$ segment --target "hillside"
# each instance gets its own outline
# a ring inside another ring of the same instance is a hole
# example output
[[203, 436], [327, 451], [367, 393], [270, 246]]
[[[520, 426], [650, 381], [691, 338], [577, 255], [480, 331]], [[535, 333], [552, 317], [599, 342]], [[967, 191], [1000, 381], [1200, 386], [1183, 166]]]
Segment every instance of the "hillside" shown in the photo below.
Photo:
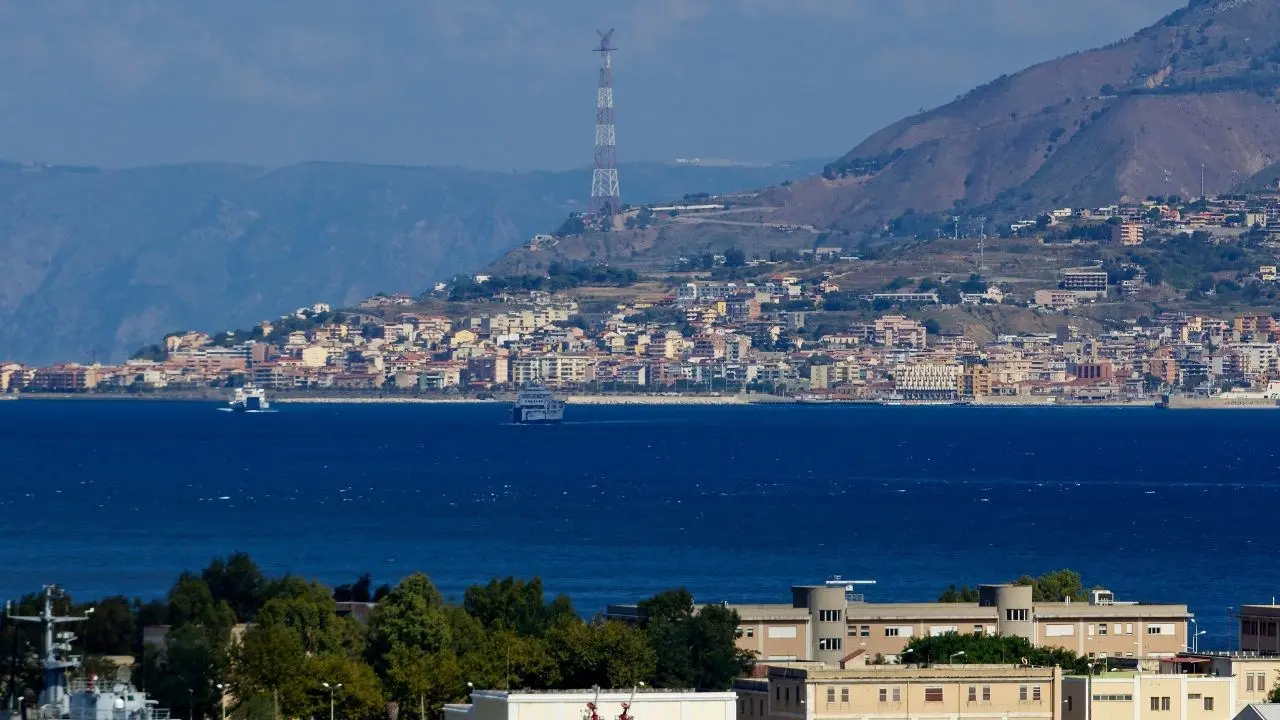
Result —
[[[315, 301], [344, 305], [379, 291], [421, 292], [438, 280], [485, 265], [539, 232], [553, 230], [583, 199], [590, 186], [589, 171], [517, 174], [465, 170], [313, 163], [272, 170], [242, 166], [200, 164], [119, 170], [1, 164], [0, 173], [0, 359], [38, 363], [119, 359], [168, 331], [245, 326]], [[626, 199], [638, 202], [662, 200], [694, 192], [718, 192], [772, 184], [818, 171], [820, 161], [763, 166], [624, 165], [621, 171]]]
[[1044, 63], [978, 87], [951, 103], [898, 122], [872, 135], [826, 169], [824, 174], [768, 193], [767, 202], [785, 206], [779, 214], [797, 221], [855, 231], [875, 228], [907, 211], [982, 213], [1002, 217], [1045, 207], [1107, 204], [1120, 199], [1172, 194], [1200, 195], [1202, 171], [1207, 193], [1224, 192], [1270, 165], [1280, 154], [1280, 5], [1274, 0], [1195, 0], [1189, 5], [1120, 43]]

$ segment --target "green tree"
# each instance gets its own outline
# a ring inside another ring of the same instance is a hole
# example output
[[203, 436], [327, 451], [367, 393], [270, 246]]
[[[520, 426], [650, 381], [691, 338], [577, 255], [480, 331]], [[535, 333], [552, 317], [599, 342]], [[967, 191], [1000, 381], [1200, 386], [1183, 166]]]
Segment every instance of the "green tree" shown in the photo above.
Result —
[[387, 660], [386, 692], [390, 698], [400, 703], [402, 717], [413, 716], [421, 719], [438, 717], [443, 704], [458, 700], [465, 691], [465, 682], [458, 657], [451, 650], [431, 653], [413, 647], [398, 647], [392, 650]]
[[145, 654], [141, 684], [163, 704], [188, 717], [199, 715], [211, 716], [215, 712], [221, 697], [215, 685], [226, 677], [228, 668], [228, 642], [225, 636], [192, 623], [187, 623], [171, 630], [166, 637], [164, 652]]
[[736, 648], [736, 637], [740, 620], [736, 612], [720, 605], [709, 605], [695, 611], [690, 593], [684, 588], [661, 593], [641, 603], [640, 608], [646, 617], [641, 626], [657, 658], [653, 685], [660, 687], [680, 687], [707, 690], [726, 690], [735, 678], [744, 675], [754, 662], [753, 654]]
[[235, 613], [226, 601], [215, 600], [208, 585], [203, 579], [185, 571], [168, 593], [168, 616], [170, 626], [175, 629], [181, 628], [189, 624], [196, 625], [225, 640], [236, 621]]
[[436, 652], [449, 645], [451, 624], [441, 595], [425, 574], [417, 573], [402, 580], [374, 609], [369, 622], [368, 656], [371, 663], [381, 672], [385, 671], [387, 655], [397, 647], [412, 647], [428, 652]]
[[728, 249], [724, 253], [724, 263], [726, 267], [741, 267], [745, 266], [746, 260], [746, 255], [740, 248], [733, 247]]
[[1090, 592], [1084, 587], [1080, 575], [1076, 572], [1068, 569], [1064, 569], [1043, 574], [1038, 577], [1023, 576], [1014, 582], [1018, 585], [1030, 585], [1033, 589], [1033, 602], [1062, 602], [1066, 597], [1074, 601], [1088, 601]]
[[102, 599], [93, 605], [93, 612], [84, 626], [82, 637], [86, 654], [126, 655], [132, 652], [138, 630], [133, 606], [129, 600], [123, 596], [113, 596]]
[[298, 633], [280, 623], [253, 627], [245, 633], [233, 651], [231, 682], [235, 696], [242, 701], [269, 696], [279, 700], [282, 711], [291, 714], [306, 704], [309, 688], [305, 687], [298, 671], [306, 661], [307, 656]]
[[464, 595], [463, 605], [467, 612], [489, 629], [509, 629], [522, 634], [544, 634], [551, 625], [561, 618], [574, 616], [574, 611], [568, 596], [560, 595], [550, 604], [546, 604], [541, 579], [536, 577], [528, 581], [508, 577], [502, 580], [494, 579], [484, 586], [475, 585], [467, 589]]
[[656, 654], [642, 631], [619, 622], [598, 620], [589, 624], [573, 617], [559, 623], [548, 633], [548, 643], [562, 675], [561, 682], [564, 687], [583, 688], [598, 686], [606, 688], [620, 688], [633, 687], [642, 682], [651, 682], [657, 665]]
[[253, 619], [264, 601], [267, 582], [259, 566], [245, 552], [235, 552], [224, 559], [215, 557], [202, 573], [202, 578], [208, 586], [214, 599], [227, 602], [235, 614], [238, 622], [248, 622]]
[[338, 617], [331, 592], [327, 587], [316, 582], [309, 582], [295, 576], [288, 576], [273, 585], [270, 598], [259, 612], [258, 624], [265, 627], [276, 626], [287, 628], [297, 635], [300, 644], [306, 654], [354, 654], [362, 644], [361, 630], [354, 619]]
[[1018, 636], [946, 633], [938, 636], [916, 637], [909, 641], [901, 657], [902, 662], [912, 664], [958, 663], [971, 664], [1019, 664], [1025, 661], [1032, 665], [1043, 666], [1061, 665], [1068, 673], [1084, 673], [1088, 671], [1088, 658], [1081, 658], [1070, 651], [1059, 648], [1033, 647], [1029, 640]]
[[978, 601], [978, 589], [968, 586], [958, 586], [952, 583], [939, 597], [938, 602], [945, 603], [974, 603]]

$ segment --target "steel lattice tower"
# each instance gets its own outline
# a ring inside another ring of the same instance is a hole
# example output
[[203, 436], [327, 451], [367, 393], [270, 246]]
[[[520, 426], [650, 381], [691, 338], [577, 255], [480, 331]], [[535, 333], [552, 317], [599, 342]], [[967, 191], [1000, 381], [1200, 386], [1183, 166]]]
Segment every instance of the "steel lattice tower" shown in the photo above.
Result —
[[600, 46], [594, 50], [601, 54], [601, 65], [597, 95], [597, 115], [595, 139], [595, 157], [589, 213], [610, 216], [621, 210], [621, 204], [616, 155], [616, 141], [613, 96], [611, 54], [616, 48], [612, 46], [613, 28], [607, 32], [597, 31], [600, 37]]

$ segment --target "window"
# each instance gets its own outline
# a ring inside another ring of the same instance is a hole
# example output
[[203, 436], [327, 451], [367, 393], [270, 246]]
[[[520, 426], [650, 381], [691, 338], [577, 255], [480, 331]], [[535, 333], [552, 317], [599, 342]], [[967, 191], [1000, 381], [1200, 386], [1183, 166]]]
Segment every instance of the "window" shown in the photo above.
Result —
[[754, 627], [746, 627], [745, 630], [745, 637], [750, 638], [754, 638]]
[[790, 704], [790, 687], [786, 687], [784, 690], [784, 704]]
[[1156, 635], [1163, 634], [1162, 631], [1163, 629], [1161, 625], [1149, 625], [1147, 628], [1147, 634], [1152, 635]]
[[893, 687], [891, 696], [894, 703], [901, 702], [901, 689], [897, 687]]
[[967, 696], [970, 703], [977, 702], [977, 686], [968, 686]]
[[835, 704], [836, 695], [836, 691], [834, 687], [828, 687], [827, 690], [827, 703], [831, 704]]
[[1159, 711], [1160, 703], [1160, 698], [1153, 695], [1150, 699], [1150, 711]]
[[763, 716], [765, 713], [765, 702], [762, 698], [759, 702], [759, 715]]
[[973, 625], [973, 634], [978, 635], [983, 635], [983, 625]]
[[1025, 609], [1006, 609], [1006, 621], [1013, 622], [1024, 622], [1028, 620], [1029, 610]]
[[1171, 706], [1171, 699], [1167, 696], [1159, 697], [1153, 695], [1150, 699], [1150, 709], [1153, 711], [1169, 711]]
[[1125, 635], [1133, 635], [1133, 623], [1125, 623]]
[[885, 637], [899, 637], [899, 628], [895, 627], [885, 627]]
[[840, 650], [842, 646], [842, 638], [836, 637], [831, 638], [820, 638], [818, 642], [818, 650]]
[[1246, 673], [1246, 689], [1249, 693], [1255, 690], [1254, 681], [1254, 673]]
[[1108, 633], [1108, 626], [1105, 622], [1098, 625], [1098, 634], [1101, 636], [1106, 636]]
[[925, 701], [938, 703], [943, 702], [943, 688], [939, 686], [927, 686], [925, 689]]
[[842, 610], [819, 610], [819, 622], [839, 622], [842, 617]]
[[883, 687], [878, 689], [878, 698], [879, 702], [883, 703], [888, 701], [888, 689]]
[[1171, 700], [1169, 696], [1161, 697], [1161, 711], [1169, 711], [1171, 704]]
[[1214, 698], [1210, 696], [1203, 697], [1203, 709], [1206, 711], [1214, 711]]
[[841, 688], [840, 697], [840, 702], [845, 704], [849, 703], [850, 695], [849, 688], [845, 687]]
[[782, 690], [781, 686], [775, 686], [775, 701], [781, 701], [781, 694]]
[[1024, 685], [1019, 685], [1019, 701], [1024, 702], [1028, 701], [1028, 686]]
[[860, 628], [860, 636], [865, 637], [870, 637], [870, 626], [866, 625], [862, 625]]
[[991, 686], [985, 684], [982, 688], [982, 702], [991, 702]]
[[1042, 690], [1040, 685], [1033, 685], [1032, 688], [1032, 701], [1036, 702], [1040, 702], [1042, 698], [1041, 694]]
[[1069, 712], [1072, 710], [1072, 696], [1066, 696], [1065, 701], [1065, 710]]
[[1114, 623], [1114, 634], [1119, 636], [1122, 632], [1122, 625], [1119, 623]]
[[1112, 694], [1102, 695], [1096, 694], [1092, 696], [1093, 701], [1098, 702], [1132, 702], [1133, 698], [1132, 695], [1126, 694]]
[[1095, 635], [1095, 627], [1092, 623], [1087, 626], [1087, 634], [1090, 638]]

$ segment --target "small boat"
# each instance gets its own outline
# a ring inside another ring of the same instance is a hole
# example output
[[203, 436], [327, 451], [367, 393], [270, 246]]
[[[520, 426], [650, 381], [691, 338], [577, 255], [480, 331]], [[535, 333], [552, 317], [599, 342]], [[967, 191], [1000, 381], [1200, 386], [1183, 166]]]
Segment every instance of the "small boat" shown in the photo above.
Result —
[[555, 398], [549, 389], [539, 381], [534, 380], [521, 388], [512, 407], [513, 417], [513, 422], [520, 424], [548, 424], [561, 422], [563, 416], [564, 402]]
[[229, 409], [238, 412], [264, 412], [269, 410], [270, 406], [264, 389], [255, 387], [243, 387], [235, 389], [233, 397], [229, 403]]

